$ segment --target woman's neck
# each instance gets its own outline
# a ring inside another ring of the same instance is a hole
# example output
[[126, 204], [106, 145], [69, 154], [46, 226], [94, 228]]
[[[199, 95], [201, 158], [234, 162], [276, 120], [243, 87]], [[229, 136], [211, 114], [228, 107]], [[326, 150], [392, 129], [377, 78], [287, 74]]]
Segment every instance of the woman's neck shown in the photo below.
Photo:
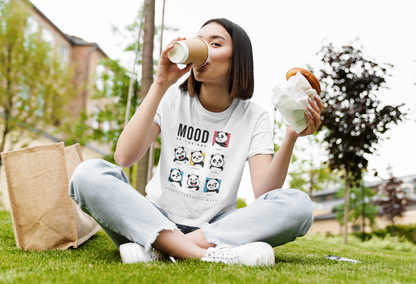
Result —
[[230, 97], [229, 86], [227, 85], [220, 85], [222, 86], [217, 85], [202, 83], [200, 91], [198, 95], [198, 98], [203, 107], [207, 110], [213, 112], [220, 112], [225, 111], [232, 103], [234, 99]]

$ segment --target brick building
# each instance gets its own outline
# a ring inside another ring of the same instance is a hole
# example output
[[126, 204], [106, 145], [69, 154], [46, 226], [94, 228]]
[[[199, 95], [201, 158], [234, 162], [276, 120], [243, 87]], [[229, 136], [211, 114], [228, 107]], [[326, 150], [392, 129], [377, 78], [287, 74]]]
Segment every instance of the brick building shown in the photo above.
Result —
[[[314, 221], [312, 226], [309, 231], [309, 233], [318, 233], [325, 234], [329, 233], [335, 235], [342, 233], [342, 229], [335, 216], [334, 206], [341, 204], [344, 204], [344, 199], [337, 197], [335, 188], [325, 189], [326, 190], [318, 191], [313, 193], [314, 211]], [[401, 218], [396, 218], [396, 224], [416, 224], [416, 175], [398, 177], [397, 180], [402, 181], [401, 188], [405, 195], [407, 201], [405, 215]], [[376, 217], [375, 222], [376, 227], [382, 229], [390, 224], [388, 220], [382, 217]], [[371, 188], [376, 191], [378, 186], [384, 181], [376, 181], [374, 182], [365, 182], [364, 185]], [[354, 232], [362, 230], [361, 226], [354, 226], [350, 223], [348, 227], [348, 232]], [[371, 228], [367, 224], [365, 227], [365, 232], [371, 232]]]
[[[88, 42], [78, 37], [65, 34], [35, 6], [28, 1], [22, 0], [14, 0], [17, 1], [24, 1], [31, 5], [29, 21], [31, 27], [29, 32], [37, 33], [41, 39], [51, 44], [53, 51], [53, 56], [56, 56], [61, 63], [68, 68], [73, 68], [74, 72], [73, 83], [78, 90], [78, 94], [69, 107], [73, 118], [78, 117], [84, 108], [89, 116], [109, 103], [107, 99], [93, 100], [91, 98], [95, 91], [96, 85], [98, 86], [103, 83], [97, 79], [100, 72], [106, 72], [97, 64], [103, 59], [108, 57], [104, 51], [96, 43]], [[82, 147], [82, 151], [84, 159], [99, 158], [108, 154], [110, 149], [109, 145], [93, 142]], [[64, 139], [59, 134], [43, 133], [38, 139], [13, 147], [17, 149], [24, 147], [40, 145], [59, 142]], [[0, 206], [6, 209], [10, 208], [5, 176], [3, 168], [1, 169], [0, 190]], [[100, 125], [91, 118], [86, 122], [94, 127], [110, 128], [110, 125]]]

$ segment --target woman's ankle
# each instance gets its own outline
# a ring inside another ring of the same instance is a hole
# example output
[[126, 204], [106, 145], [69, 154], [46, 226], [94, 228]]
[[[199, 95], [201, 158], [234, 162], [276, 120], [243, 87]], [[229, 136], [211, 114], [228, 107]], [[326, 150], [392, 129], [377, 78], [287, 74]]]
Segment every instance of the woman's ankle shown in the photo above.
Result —
[[211, 247], [216, 247], [216, 244], [211, 243], [207, 241], [203, 232], [201, 229], [199, 229], [190, 233], [186, 234], [186, 238], [187, 237], [200, 247], [206, 249], [210, 248]]
[[207, 251], [206, 249], [201, 247], [190, 239], [180, 231], [176, 229], [173, 231], [165, 230], [161, 231], [155, 241], [152, 245], [159, 250], [167, 254], [176, 258], [197, 258], [199, 259], [205, 256]]

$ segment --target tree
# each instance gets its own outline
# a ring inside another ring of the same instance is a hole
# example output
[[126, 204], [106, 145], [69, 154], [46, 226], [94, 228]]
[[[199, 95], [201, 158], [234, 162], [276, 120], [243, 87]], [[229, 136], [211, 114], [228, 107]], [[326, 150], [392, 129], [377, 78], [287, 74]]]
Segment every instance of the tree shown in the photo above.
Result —
[[[118, 138], [124, 128], [124, 115], [126, 111], [126, 106], [129, 83], [129, 75], [127, 70], [120, 64], [118, 60], [113, 60], [109, 58], [105, 58], [98, 64], [104, 72], [97, 74], [97, 82], [94, 95], [90, 97], [92, 100], [106, 98], [110, 103], [106, 104], [105, 107], [90, 115], [90, 117], [85, 114], [85, 109], [81, 114], [77, 120], [66, 123], [63, 131], [69, 135], [65, 142], [69, 145], [76, 143], [83, 145], [87, 143], [91, 140], [97, 141], [101, 143], [110, 143], [111, 147], [111, 153], [107, 156], [103, 158], [114, 163], [113, 154], [115, 151]], [[139, 96], [140, 86], [136, 79], [133, 85], [133, 94], [132, 103], [130, 111], [130, 118], [133, 114], [139, 103]], [[85, 122], [92, 116], [99, 126], [90, 126]], [[103, 125], [112, 125], [112, 127], [103, 127]]]
[[[354, 225], [358, 225], [360, 220], [362, 221], [369, 220], [371, 226], [375, 224], [375, 219], [377, 216], [379, 211], [379, 207], [374, 204], [371, 204], [370, 202], [376, 194], [372, 189], [363, 185], [361, 180], [358, 185], [350, 188], [350, 195], [351, 199], [348, 205], [348, 217], [347, 215], [348, 222], [352, 222]], [[338, 205], [334, 207], [336, 214], [336, 219], [342, 226], [345, 222], [344, 217], [344, 203]], [[337, 192], [337, 197], [345, 197], [345, 187], [341, 187]]]
[[[285, 121], [283, 117], [281, 117], [278, 119], [275, 118], [274, 123], [273, 131], [274, 147], [274, 152], [277, 152], [279, 149], [281, 144], [283, 143], [285, 132], [289, 124]], [[291, 157], [291, 163], [292, 163], [296, 162], [298, 158], [297, 157], [296, 153], [293, 153]], [[296, 152], [296, 150], [299, 150], [299, 145], [295, 144], [294, 152]]]
[[345, 171], [346, 184], [345, 188], [344, 243], [347, 244], [347, 223], [349, 196], [349, 189], [351, 184], [355, 184], [362, 178], [362, 172], [366, 169], [368, 164], [367, 155], [371, 154], [376, 150], [375, 145], [382, 139], [382, 135], [387, 131], [392, 123], [396, 124], [404, 119], [405, 114], [400, 111], [401, 106], [382, 106], [376, 95], [379, 90], [386, 87], [386, 79], [389, 75], [387, 70], [394, 67], [390, 64], [378, 64], [374, 60], [365, 58], [362, 51], [350, 45], [343, 46], [340, 50], [337, 50], [331, 44], [323, 47], [320, 53], [324, 67], [321, 71], [320, 81], [325, 85], [321, 98], [325, 108], [322, 114], [322, 123], [320, 127], [325, 129], [325, 136], [324, 140], [329, 154], [329, 167], [333, 170]]
[[320, 163], [318, 166], [314, 165], [313, 160], [311, 159], [309, 160], [304, 160], [304, 163], [300, 164], [297, 169], [289, 173], [291, 179], [289, 183], [290, 188], [296, 188], [308, 193], [311, 199], [313, 191], [317, 191], [321, 190], [338, 185], [339, 177], [331, 171], [325, 163]]
[[[141, 90], [141, 97], [143, 101], [150, 88], [150, 87], [153, 82], [153, 52], [154, 44], [155, 22], [155, 0], [145, 0], [144, 3], [144, 33], [142, 57], [142, 67]], [[142, 158], [137, 164], [137, 170], [136, 189], [145, 196], [145, 189], [147, 182], [148, 169], [149, 157], [149, 152], [148, 150]]]
[[[103, 158], [115, 164], [114, 155], [118, 138], [124, 128], [124, 120], [126, 112], [130, 79], [133, 75], [132, 95], [128, 118], [131, 118], [140, 104], [140, 83], [137, 79], [137, 74], [133, 74], [122, 65], [118, 59], [114, 60], [109, 58], [105, 58], [98, 63], [97, 73], [93, 75], [96, 76], [95, 93], [90, 99], [92, 100], [106, 98], [110, 102], [102, 109], [97, 109], [96, 112], [88, 116], [84, 110], [76, 120], [66, 124], [63, 130], [67, 134], [66, 144], [81, 143], [79, 144], [84, 145], [92, 140], [102, 143], [111, 143], [111, 153]], [[139, 24], [143, 12], [141, 7], [137, 17], [133, 23], [125, 27], [125, 31], [121, 31], [118, 26], [112, 26], [114, 35], [129, 41], [123, 52], [132, 52], [137, 48], [139, 53], [141, 49], [140, 39], [136, 38], [138, 31], [144, 27]], [[91, 117], [98, 123], [98, 127], [93, 127], [86, 123]], [[136, 64], [141, 65], [141, 60], [138, 56]], [[110, 127], [101, 127], [105, 125]]]
[[[96, 90], [94, 95], [91, 99], [106, 98], [113, 102], [107, 105], [90, 116], [87, 116], [85, 112], [81, 113], [80, 117], [74, 121], [65, 125], [65, 132], [69, 136], [65, 142], [69, 145], [75, 143], [85, 144], [92, 140], [102, 143], [111, 143], [111, 153], [103, 158], [115, 164], [114, 158], [114, 154], [119, 136], [124, 128], [124, 124], [130, 79], [132, 72], [123, 67], [119, 60], [114, 60], [107, 58], [99, 63], [103, 72], [96, 74], [97, 78]], [[140, 25], [143, 12], [143, 8], [139, 10], [138, 15], [133, 23], [122, 29], [116, 26], [112, 27], [114, 35], [128, 41], [128, 45], [124, 48], [124, 52], [135, 52], [137, 47], [139, 53], [136, 64], [142, 65], [141, 57], [143, 36], [139, 29], [143, 29], [143, 25]], [[132, 97], [128, 116], [129, 120], [134, 114], [143, 99], [141, 95], [141, 82], [137, 78], [137, 71], [133, 79]], [[135, 187], [136, 183], [135, 177], [137, 170], [136, 165], [132, 165], [129, 169], [129, 179], [131, 184]], [[93, 128], [85, 122], [91, 117], [101, 126], [110, 125], [113, 127], [99, 127]], [[166, 26], [162, 27], [158, 26], [155, 29], [155, 35], [159, 37], [162, 30], [178, 30]], [[155, 153], [153, 163], [157, 165], [160, 155], [160, 149], [154, 149]], [[157, 65], [157, 61], [153, 60], [154, 67]], [[156, 139], [160, 144], [160, 137]], [[141, 35], [139, 40], [137, 34]]]
[[[30, 17], [30, 8], [25, 1], [0, 1], [0, 125], [1, 135], [0, 152], [11, 150], [17, 143], [28, 144], [39, 135], [54, 126], [59, 126], [64, 119], [66, 111], [62, 106], [67, 105], [76, 93], [71, 82], [71, 71], [61, 64], [58, 58], [54, 55], [50, 44], [40, 39], [37, 32], [31, 32]], [[0, 167], [2, 162], [0, 157]]]
[[401, 218], [406, 210], [405, 211], [405, 206], [407, 202], [405, 195], [401, 189], [402, 181], [397, 180], [394, 176], [390, 167], [388, 169], [390, 172], [390, 177], [387, 181], [383, 181], [378, 187], [378, 194], [377, 198], [374, 203], [381, 207], [381, 215], [385, 216], [391, 222], [392, 236], [396, 235], [395, 234], [395, 218]]
[[[289, 174], [290, 178], [289, 184], [290, 188], [298, 189], [308, 193], [311, 199], [313, 190], [318, 191], [329, 187], [338, 185], [339, 177], [329, 169], [325, 162], [319, 162], [316, 158], [316, 148], [320, 148], [321, 144], [316, 134], [303, 138], [307, 140], [307, 148], [300, 144], [296, 144], [291, 159], [291, 166]], [[274, 151], [277, 152], [281, 143], [283, 142], [284, 132], [288, 125], [282, 117], [279, 119], [275, 119], [274, 124]]]

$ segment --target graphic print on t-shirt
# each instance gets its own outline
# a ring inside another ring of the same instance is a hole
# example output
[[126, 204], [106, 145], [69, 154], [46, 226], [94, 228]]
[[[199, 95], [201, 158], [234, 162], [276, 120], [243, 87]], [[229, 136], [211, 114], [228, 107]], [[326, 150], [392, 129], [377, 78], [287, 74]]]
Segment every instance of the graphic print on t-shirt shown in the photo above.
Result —
[[212, 145], [218, 145], [225, 148], [228, 148], [231, 134], [223, 131], [215, 131], [214, 136], [212, 143]]
[[196, 128], [198, 127], [190, 126], [185, 124], [179, 123], [178, 128], [176, 139], [178, 141], [182, 141], [188, 144], [189, 145], [193, 145], [199, 147], [207, 147], [207, 143], [209, 142], [209, 131], [204, 129]]
[[173, 184], [177, 184], [182, 187], [183, 172], [176, 168], [171, 168], [168, 180]]
[[204, 167], [205, 159], [206, 154], [199, 150], [196, 150], [191, 152], [190, 161], [190, 165], [195, 167], [199, 166], [203, 168]]
[[[224, 176], [227, 172], [226, 168], [227, 152], [229, 148], [231, 133], [218, 130], [217, 131], [204, 129], [196, 125], [187, 125], [179, 122], [177, 133], [176, 144], [172, 149], [173, 153], [169, 160], [173, 162], [168, 178], [171, 186], [166, 188], [173, 192], [180, 192], [182, 196], [194, 199], [202, 194], [205, 196], [214, 196], [215, 201], [219, 198], [219, 194]], [[172, 186], [177, 187], [174, 191]]]
[[198, 191], [200, 188], [200, 177], [198, 175], [192, 174], [188, 174], [187, 183], [187, 188], [193, 190]]
[[188, 162], [189, 160], [186, 155], [187, 155], [187, 152], [185, 148], [181, 146], [177, 146], [179, 147], [175, 147], [174, 152], [174, 159], [173, 161], [175, 162], [184, 164]]
[[211, 169], [223, 171], [225, 162], [225, 158], [224, 155], [218, 153], [216, 154], [211, 155], [209, 169]]
[[206, 178], [206, 184], [205, 182], [204, 192], [208, 193], [212, 192], [216, 192], [218, 195], [220, 188], [221, 184], [221, 180], [220, 180], [216, 178]]

